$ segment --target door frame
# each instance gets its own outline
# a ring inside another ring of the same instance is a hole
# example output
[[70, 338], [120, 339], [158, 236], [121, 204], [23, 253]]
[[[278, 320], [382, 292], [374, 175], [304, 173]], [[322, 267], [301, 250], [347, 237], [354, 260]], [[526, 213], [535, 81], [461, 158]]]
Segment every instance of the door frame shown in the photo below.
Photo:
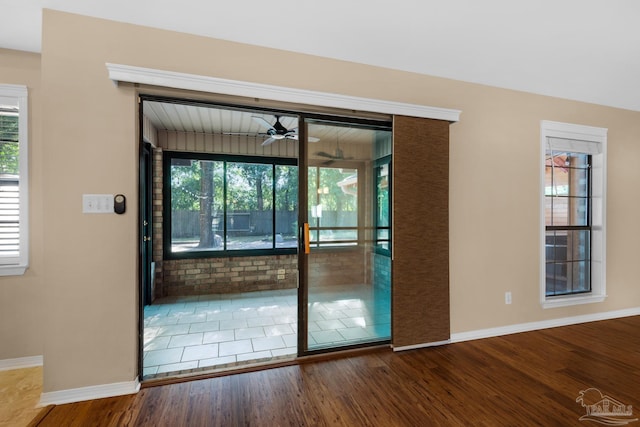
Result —
[[[392, 120], [388, 118], [383, 119], [381, 114], [372, 113], [377, 118], [366, 118], [367, 114], [359, 115], [356, 111], [342, 116], [338, 115], [310, 112], [304, 108], [297, 110], [294, 104], [287, 109], [258, 105], [244, 104], [239, 99], [237, 104], [212, 100], [196, 100], [187, 98], [155, 94], [151, 90], [149, 94], [139, 94], [144, 100], [157, 99], [172, 102], [182, 101], [197, 104], [210, 104], [218, 107], [243, 108], [254, 110], [271, 111], [298, 116], [298, 179], [299, 190], [298, 199], [298, 318], [297, 357], [361, 348], [390, 342], [387, 340], [354, 344], [337, 347], [308, 350], [308, 277], [309, 261], [308, 257], [304, 252], [304, 236], [301, 225], [308, 222], [308, 213], [306, 207], [308, 203], [308, 158], [309, 148], [307, 140], [307, 125], [312, 122], [347, 126], [352, 125], [392, 128]], [[139, 266], [139, 360], [139, 372], [143, 373], [143, 360], [144, 306], [151, 302], [152, 298], [149, 294], [150, 275], [150, 266], [153, 254], [151, 221], [153, 213], [153, 173], [152, 166], [153, 154], [150, 149], [152, 145], [146, 141], [142, 130], [144, 125], [143, 102], [139, 101], [139, 155], [140, 159], [139, 184], [139, 245], [140, 249]], [[145, 173], [145, 158], [149, 164]], [[145, 214], [148, 219], [145, 225]], [[143, 257], [146, 252], [149, 258]]]
[[139, 376], [143, 377], [144, 319], [144, 307], [152, 302], [153, 298], [151, 284], [153, 280], [151, 266], [153, 259], [152, 227], [153, 207], [153, 155], [150, 143], [145, 140], [143, 129], [144, 116], [143, 111], [143, 103], [138, 97], [138, 117], [139, 121], [138, 156], [138, 247], [139, 254], [138, 259], [138, 370]]

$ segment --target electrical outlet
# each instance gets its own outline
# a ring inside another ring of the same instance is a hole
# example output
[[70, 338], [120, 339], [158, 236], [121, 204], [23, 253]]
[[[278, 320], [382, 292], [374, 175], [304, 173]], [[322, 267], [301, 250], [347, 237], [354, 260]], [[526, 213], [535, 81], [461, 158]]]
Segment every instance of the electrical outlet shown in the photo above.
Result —
[[277, 272], [278, 275], [284, 275], [286, 273], [285, 269], [278, 269]]
[[283, 274], [280, 275], [280, 273], [277, 277], [278, 280], [283, 280], [285, 279], [285, 275]]
[[512, 296], [510, 291], [506, 291], [508, 292], [505, 292], [505, 304], [511, 304], [512, 302]]

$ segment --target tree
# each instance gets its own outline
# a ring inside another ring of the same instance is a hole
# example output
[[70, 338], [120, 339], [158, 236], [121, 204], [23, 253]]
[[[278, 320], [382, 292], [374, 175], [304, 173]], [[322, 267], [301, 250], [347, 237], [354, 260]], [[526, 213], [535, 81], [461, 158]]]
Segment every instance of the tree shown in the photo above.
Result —
[[272, 166], [263, 164], [253, 164], [246, 163], [237, 165], [238, 166], [250, 189], [255, 189], [254, 197], [249, 196], [246, 201], [250, 203], [245, 209], [259, 211], [264, 211], [266, 206], [270, 205], [271, 195], [271, 185], [270, 187], [272, 176]]
[[255, 164], [244, 164], [242, 168], [244, 172], [246, 178], [250, 186], [255, 188], [256, 201], [256, 205], [255, 210], [259, 211], [263, 211], [264, 207], [263, 182], [265, 177], [266, 167], [265, 165]]
[[297, 166], [286, 166], [280, 165], [276, 167], [276, 211], [297, 211], [298, 191], [298, 171]]

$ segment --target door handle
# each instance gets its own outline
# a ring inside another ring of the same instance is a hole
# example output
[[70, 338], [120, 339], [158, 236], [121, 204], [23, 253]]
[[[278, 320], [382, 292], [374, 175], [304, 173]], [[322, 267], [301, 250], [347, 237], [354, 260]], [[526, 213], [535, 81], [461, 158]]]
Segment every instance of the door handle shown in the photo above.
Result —
[[309, 228], [309, 224], [304, 222], [303, 227], [303, 233], [304, 253], [309, 255], [310, 251], [310, 243]]

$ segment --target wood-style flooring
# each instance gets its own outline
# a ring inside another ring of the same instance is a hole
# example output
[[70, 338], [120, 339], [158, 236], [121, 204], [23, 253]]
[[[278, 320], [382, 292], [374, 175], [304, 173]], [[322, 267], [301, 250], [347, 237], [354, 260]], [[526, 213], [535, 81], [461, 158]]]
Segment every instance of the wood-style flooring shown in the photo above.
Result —
[[[352, 426], [591, 426], [602, 425], [590, 420], [579, 420], [588, 413], [582, 404], [597, 390], [605, 396], [633, 407], [633, 416], [624, 419], [640, 418], [640, 316], [624, 318], [569, 326], [395, 353], [388, 350], [247, 373], [146, 388], [134, 395], [56, 406], [39, 422], [39, 426]], [[585, 398], [577, 401], [581, 391], [586, 391]]]
[[25, 368], [3, 371], [0, 372], [0, 427], [22, 427], [27, 426], [32, 419], [41, 411], [36, 407], [39, 401], [42, 390], [42, 366]]

